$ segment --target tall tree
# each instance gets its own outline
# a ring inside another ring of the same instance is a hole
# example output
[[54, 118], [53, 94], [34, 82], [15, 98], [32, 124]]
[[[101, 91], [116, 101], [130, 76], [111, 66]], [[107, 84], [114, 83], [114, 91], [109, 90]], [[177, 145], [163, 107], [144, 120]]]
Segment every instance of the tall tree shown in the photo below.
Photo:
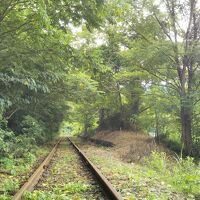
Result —
[[85, 23], [88, 29], [99, 26], [103, 17], [103, 1], [70, 1], [66, 0], [52, 1], [38, 0], [34, 1], [12, 0], [2, 0], [0, 4], [0, 85], [1, 90], [0, 97], [1, 116], [9, 121], [8, 126], [18, 132], [19, 125], [24, 115], [31, 115], [45, 123], [47, 128], [50, 132], [57, 130], [67, 108], [65, 101], [69, 98], [68, 91], [68, 81], [73, 81], [68, 79], [70, 70], [73, 74], [74, 50], [71, 46], [73, 39], [73, 26], [81, 26]]
[[[161, 11], [161, 6], [154, 6], [152, 9], [152, 13], [154, 18], [158, 23], [166, 38], [169, 42], [172, 49], [172, 54], [168, 55], [170, 57], [172, 66], [176, 70], [177, 74], [176, 83], [176, 88], [179, 93], [180, 105], [180, 112], [182, 139], [184, 146], [185, 151], [190, 155], [192, 152], [193, 145], [192, 138], [192, 128], [193, 112], [196, 94], [195, 95], [195, 90], [199, 89], [199, 83], [196, 77], [199, 68], [198, 49], [200, 28], [199, 24], [200, 20], [198, 3], [196, 0], [186, 1], [168, 0], [162, 1], [162, 5], [165, 9], [165, 14], [163, 18]], [[157, 12], [159, 9], [159, 13]]]
[[151, 81], [150, 85], [154, 84], [158, 84], [162, 87], [173, 89], [176, 96], [179, 100], [179, 113], [181, 128], [181, 136], [184, 150], [189, 154], [192, 154], [193, 148], [193, 139], [194, 133], [192, 130], [193, 121], [194, 119], [193, 112], [199, 101], [198, 95], [199, 87], [198, 75], [199, 65], [199, 61], [198, 57], [199, 53], [199, 28], [200, 30], [199, 6], [196, 0], [187, 1], [167, 0], [163, 0], [159, 1], [136, 1], [132, 2], [128, 1], [117, 5], [121, 5], [123, 4], [125, 12], [122, 11], [121, 17], [126, 16], [126, 18], [119, 24], [121, 27], [121, 32], [124, 36], [124, 40], [121, 41], [127, 49], [129, 59], [139, 70], [148, 72], [151, 77]]

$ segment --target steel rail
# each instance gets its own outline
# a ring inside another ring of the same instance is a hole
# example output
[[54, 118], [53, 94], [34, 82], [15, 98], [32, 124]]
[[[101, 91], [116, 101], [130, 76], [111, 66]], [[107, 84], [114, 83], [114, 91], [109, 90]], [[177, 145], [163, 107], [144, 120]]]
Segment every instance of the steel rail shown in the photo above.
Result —
[[34, 186], [37, 184], [43, 173], [49, 164], [54, 154], [55, 153], [58, 146], [61, 141], [61, 138], [55, 145], [51, 151], [45, 159], [36, 170], [29, 178], [16, 194], [13, 196], [12, 200], [21, 200], [25, 191], [30, 191], [30, 192], [34, 190]]
[[101, 184], [102, 186], [105, 190], [107, 195], [113, 200], [123, 200], [123, 199], [120, 193], [116, 191], [116, 190], [112, 185], [103, 175], [100, 171], [86, 156], [70, 139], [69, 137], [68, 139], [78, 153], [88, 166], [94, 175], [98, 180]]

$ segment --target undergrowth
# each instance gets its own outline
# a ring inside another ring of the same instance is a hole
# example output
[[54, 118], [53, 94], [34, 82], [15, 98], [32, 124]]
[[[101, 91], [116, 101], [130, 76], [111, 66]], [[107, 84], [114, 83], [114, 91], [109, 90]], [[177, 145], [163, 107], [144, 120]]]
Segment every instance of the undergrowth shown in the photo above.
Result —
[[176, 157], [175, 162], [171, 162], [167, 157], [165, 153], [163, 153], [153, 152], [150, 157], [151, 158], [146, 159], [146, 175], [151, 177], [151, 176], [160, 178], [160, 180], [164, 181], [177, 191], [184, 193], [189, 198], [197, 199], [198, 198], [200, 199], [200, 164], [196, 164], [194, 163], [194, 159], [190, 157], [185, 158], [187, 159], [177, 158]]
[[174, 159], [168, 158], [166, 154], [158, 152], [153, 152], [149, 157], [145, 159], [144, 163], [140, 164], [128, 163], [124, 163], [119, 160], [112, 157], [113, 156], [107, 157], [100, 155], [94, 155], [94, 151], [91, 155], [92, 160], [99, 166], [106, 177], [108, 177], [111, 182], [123, 195], [124, 199], [129, 200], [165, 200], [172, 199], [185, 200], [183, 199], [191, 200], [195, 200], [200, 199], [200, 164], [195, 164], [193, 158], [189, 157], [185, 159], [179, 158]]
[[44, 128], [43, 123], [28, 115], [23, 117], [22, 121], [19, 123], [20, 127], [19, 132], [15, 132], [9, 128], [7, 124], [8, 123], [5, 119], [3, 120], [0, 115], [0, 199], [10, 199], [10, 196], [13, 195], [20, 186], [21, 183], [27, 178], [30, 171], [34, 164], [38, 158], [48, 153], [48, 148], [41, 148], [40, 146], [45, 142], [44, 137]]
[[28, 178], [30, 171], [38, 158], [47, 154], [49, 150], [46, 146], [42, 148], [38, 148], [31, 152], [27, 152], [24, 156], [20, 158], [16, 158], [15, 156], [11, 155], [7, 157], [1, 157], [0, 160], [0, 169], [2, 169], [0, 172], [0, 199], [3, 200], [11, 199], [11, 197], [19, 188], [21, 183]]

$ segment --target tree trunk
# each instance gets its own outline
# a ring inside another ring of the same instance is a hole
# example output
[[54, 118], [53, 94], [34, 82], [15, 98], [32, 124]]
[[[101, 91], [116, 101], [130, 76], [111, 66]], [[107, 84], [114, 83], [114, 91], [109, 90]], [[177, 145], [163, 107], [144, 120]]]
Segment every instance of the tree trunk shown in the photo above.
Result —
[[106, 128], [105, 123], [105, 109], [103, 108], [102, 107], [99, 111], [99, 128], [102, 129]]
[[120, 113], [120, 120], [119, 118], [120, 122], [119, 120], [120, 127], [120, 130], [124, 128], [123, 117], [123, 107], [121, 94], [120, 89], [120, 85], [117, 81], [117, 85], [118, 97], [119, 101]]
[[[193, 105], [192, 89], [193, 77], [193, 59], [188, 55], [184, 55], [183, 60], [183, 69], [181, 75], [181, 87], [180, 100], [181, 106], [180, 110], [181, 120], [181, 129], [182, 129], [181, 133], [181, 137], [183, 145], [183, 148], [187, 155], [192, 155], [193, 153], [193, 148], [192, 133]], [[187, 73], [186, 71], [187, 69]]]
[[155, 140], [158, 145], [160, 142], [160, 131], [159, 120], [159, 116], [157, 111], [155, 108], [155, 119], [156, 125], [155, 123], [156, 127], [155, 125], [156, 130], [155, 135]]
[[86, 124], [84, 124], [84, 136], [87, 137], [88, 137], [88, 125]]
[[182, 133], [181, 137], [183, 145], [183, 148], [187, 155], [192, 155], [193, 151], [192, 153], [192, 106], [191, 102], [188, 101], [190, 100], [185, 101], [185, 99], [182, 99], [181, 106], [181, 123]]

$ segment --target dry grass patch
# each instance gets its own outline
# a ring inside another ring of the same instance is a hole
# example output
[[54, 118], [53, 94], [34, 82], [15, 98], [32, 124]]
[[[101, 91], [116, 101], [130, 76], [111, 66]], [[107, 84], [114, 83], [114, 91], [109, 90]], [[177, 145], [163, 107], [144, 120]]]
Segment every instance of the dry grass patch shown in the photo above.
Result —
[[143, 160], [143, 158], [149, 156], [153, 151], [166, 152], [169, 154], [173, 154], [172, 153], [162, 145], [160, 145], [156, 144], [154, 138], [151, 137], [142, 133], [137, 132], [125, 131], [112, 131], [114, 132], [108, 131], [102, 131], [97, 133], [91, 138], [98, 139], [99, 139], [111, 142], [115, 144], [114, 151], [116, 154], [118, 156], [123, 160], [127, 162], [137, 162]]

